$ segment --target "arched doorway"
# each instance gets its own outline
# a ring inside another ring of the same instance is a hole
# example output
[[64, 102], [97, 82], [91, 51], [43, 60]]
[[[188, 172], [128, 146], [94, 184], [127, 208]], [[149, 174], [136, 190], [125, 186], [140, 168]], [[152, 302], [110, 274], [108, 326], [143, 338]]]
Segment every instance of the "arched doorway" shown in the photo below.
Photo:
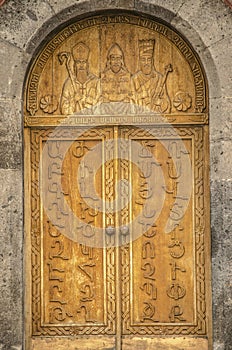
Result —
[[25, 91], [24, 118], [25, 122], [26, 198], [25, 203], [27, 242], [27, 335], [27, 349], [91, 349], [210, 349], [210, 249], [208, 187], [208, 101], [206, 80], [200, 62], [188, 43], [169, 26], [154, 19], [135, 14], [119, 13], [93, 15], [68, 25], [54, 36], [41, 51], [31, 66]]

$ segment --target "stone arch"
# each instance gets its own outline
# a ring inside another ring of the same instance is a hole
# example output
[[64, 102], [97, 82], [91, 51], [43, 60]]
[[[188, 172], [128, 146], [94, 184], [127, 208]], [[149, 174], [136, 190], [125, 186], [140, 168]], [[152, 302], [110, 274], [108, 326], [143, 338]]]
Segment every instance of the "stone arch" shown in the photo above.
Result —
[[[81, 18], [87, 14], [89, 15], [96, 13], [111, 11], [128, 11], [132, 13], [138, 13], [150, 16], [154, 18], [160, 19], [172, 26], [190, 42], [192, 47], [198, 55], [209, 80], [209, 96], [215, 97], [221, 95], [221, 88], [216, 66], [209, 48], [204, 42], [197, 27], [194, 26], [194, 22], [190, 24], [175, 8], [172, 4], [166, 7], [163, 5], [150, 3], [139, 1], [134, 4], [125, 4], [125, 2], [116, 6], [114, 5], [108, 5], [106, 10], [106, 8], [103, 1], [99, 1], [97, 5], [91, 5], [90, 0], [83, 3], [79, 3], [68, 7], [64, 6], [60, 11], [43, 22], [40, 25], [26, 43], [25, 50], [30, 56], [32, 60], [35, 55], [39, 52], [41, 47], [45, 41], [48, 42], [49, 38], [55, 32], [76, 19]], [[210, 83], [214, 80], [214, 84]]]
[[[100, 11], [108, 11], [121, 10], [130, 11], [139, 13], [163, 20], [174, 28], [188, 40], [200, 59], [207, 77], [209, 86], [209, 103], [210, 125], [210, 139], [215, 134], [220, 136], [217, 124], [218, 121], [225, 112], [223, 106], [223, 93], [221, 89], [221, 82], [219, 76], [219, 66], [214, 59], [215, 54], [213, 50], [210, 46], [210, 40], [204, 42], [204, 36], [205, 32], [201, 32], [193, 20], [188, 22], [184, 16], [186, 12], [180, 13], [181, 5], [179, 8], [172, 4], [167, 5], [158, 3], [148, 3], [144, 1], [138, 1], [131, 3], [120, 2], [116, 4], [108, 5], [106, 10], [104, 1], [100, 1], [92, 6], [90, 0], [83, 3], [74, 4], [68, 7], [62, 6], [55, 10], [55, 15], [51, 14], [46, 20], [41, 22], [39, 27], [37, 27], [31, 37], [28, 36], [25, 46], [27, 57], [24, 61], [25, 69], [28, 70], [33, 61], [33, 57], [39, 52], [45, 40], [48, 41], [51, 34], [56, 32], [58, 28], [64, 27], [68, 22], [72, 21], [76, 18], [81, 18], [87, 14], [96, 13]], [[23, 91], [26, 81], [26, 75], [24, 75], [22, 85]], [[224, 120], [221, 120], [222, 125], [227, 125]], [[215, 111], [215, 99], [217, 102], [217, 107]], [[220, 36], [220, 30], [218, 30], [218, 36]]]
[[[19, 231], [23, 231], [21, 220], [22, 173], [21, 168], [21, 139], [20, 137], [23, 93], [26, 73], [30, 66], [30, 61], [42, 46], [44, 38], [48, 36], [50, 32], [73, 17], [93, 12], [97, 9], [102, 10], [119, 8], [149, 14], [162, 19], [184, 34], [198, 54], [206, 72], [209, 82], [210, 121], [211, 155], [211, 174], [212, 184], [211, 191], [213, 198], [212, 212], [214, 273], [215, 327], [215, 348], [223, 348], [231, 343], [224, 314], [228, 312], [228, 308], [223, 311], [222, 303], [216, 301], [225, 299], [225, 289], [229, 284], [229, 271], [225, 271], [222, 277], [221, 272], [221, 266], [228, 266], [225, 249], [221, 239], [225, 224], [222, 218], [226, 215], [226, 204], [221, 205], [220, 198], [225, 202], [230, 189], [228, 161], [229, 157], [223, 159], [222, 153], [226, 154], [226, 148], [221, 144], [229, 142], [230, 129], [228, 125], [231, 95], [227, 92], [232, 91], [226, 72], [226, 59], [230, 63], [228, 58], [224, 54], [229, 46], [229, 36], [231, 36], [230, 18], [231, 12], [224, 5], [222, 1], [214, 2], [205, 0], [200, 3], [192, 1], [176, 1], [164, 2], [159, 0], [149, 1], [114, 1], [110, 4], [101, 0], [96, 2], [86, 1], [78, 2], [70, 0], [62, 3], [52, 1], [27, 3], [13, 3], [7, 1], [1, 8], [3, 25], [1, 39], [2, 50], [0, 55], [8, 74], [1, 74], [2, 89], [1, 94], [2, 113], [4, 117], [3, 126], [7, 128], [8, 132], [7, 142], [15, 144], [14, 153], [10, 147], [3, 150], [6, 155], [2, 160], [1, 172], [3, 176], [3, 184], [7, 187], [6, 194], [10, 193], [13, 197], [13, 207], [7, 207], [7, 212], [12, 209], [12, 217], [18, 220], [16, 226], [7, 226], [5, 230], [6, 234], [6, 266], [11, 266], [14, 272], [7, 280], [6, 285], [9, 291], [15, 284], [14, 292], [11, 297], [4, 299], [3, 318], [6, 314], [7, 327], [3, 326], [2, 337], [0, 341], [4, 349], [15, 348], [21, 348], [22, 340], [22, 287], [22, 256], [18, 253], [13, 257], [8, 258], [8, 251], [13, 252], [16, 246], [19, 253], [22, 249], [22, 240], [19, 236]], [[12, 242], [8, 244], [8, 238], [13, 232]], [[9, 150], [14, 156], [8, 156]], [[209, 34], [213, 32], [213, 39]], [[230, 247], [228, 239], [226, 245]], [[15, 202], [17, 207], [15, 212]]]

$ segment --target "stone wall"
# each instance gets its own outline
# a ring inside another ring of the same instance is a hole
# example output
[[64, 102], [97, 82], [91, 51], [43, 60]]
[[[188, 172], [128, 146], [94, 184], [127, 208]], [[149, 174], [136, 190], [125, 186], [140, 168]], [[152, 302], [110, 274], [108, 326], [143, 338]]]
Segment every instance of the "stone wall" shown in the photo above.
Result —
[[231, 137], [232, 95], [231, 56], [232, 38], [232, 14], [228, 1], [212, 0], [96, 0], [89, 1], [74, 0], [7, 0], [0, 8], [0, 169], [1, 182], [0, 213], [0, 236], [1, 240], [0, 253], [0, 350], [19, 350], [23, 348], [23, 210], [23, 174], [22, 93], [26, 76], [30, 61], [39, 49], [44, 39], [56, 28], [76, 16], [97, 10], [122, 8], [151, 14], [166, 21], [186, 37], [199, 55], [205, 69], [209, 83], [210, 105], [210, 139], [211, 161], [211, 215], [213, 287], [214, 350], [228, 350], [232, 348], [231, 328], [231, 253], [232, 249], [230, 235], [231, 185], [231, 177], [232, 159], [230, 155]]

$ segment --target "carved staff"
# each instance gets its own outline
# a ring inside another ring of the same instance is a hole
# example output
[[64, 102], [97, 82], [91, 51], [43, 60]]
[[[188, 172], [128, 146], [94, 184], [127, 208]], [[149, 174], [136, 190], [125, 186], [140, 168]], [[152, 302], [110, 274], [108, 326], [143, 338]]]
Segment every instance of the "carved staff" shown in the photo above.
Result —
[[65, 62], [68, 73], [74, 90], [75, 95], [77, 92], [75, 81], [75, 76], [72, 69], [70, 65], [71, 55], [69, 52], [60, 52], [62, 53], [58, 54], [58, 58], [60, 62], [61, 65]]
[[163, 91], [164, 87], [165, 86], [168, 74], [173, 71], [172, 65], [170, 63], [169, 65], [165, 67], [165, 72], [161, 80], [157, 90], [158, 90], [155, 94], [152, 99], [155, 101], [156, 100], [161, 98], [161, 95]]

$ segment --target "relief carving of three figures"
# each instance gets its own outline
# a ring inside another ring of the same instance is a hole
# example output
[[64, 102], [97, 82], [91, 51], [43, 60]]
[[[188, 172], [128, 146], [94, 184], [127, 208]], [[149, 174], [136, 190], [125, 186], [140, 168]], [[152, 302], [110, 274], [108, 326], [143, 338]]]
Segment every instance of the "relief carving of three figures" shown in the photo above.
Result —
[[59, 54], [59, 59], [61, 64], [65, 62], [68, 73], [68, 77], [63, 86], [60, 104], [61, 114], [70, 114], [77, 113], [82, 110], [98, 104], [106, 104], [110, 102], [123, 102], [145, 107], [150, 110], [157, 113], [169, 113], [171, 106], [170, 99], [167, 92], [166, 81], [168, 73], [172, 71], [171, 65], [167, 66], [163, 75], [155, 69], [154, 60], [155, 39], [149, 40], [139, 40], [139, 69], [135, 74], [131, 74], [128, 70], [125, 64], [124, 53], [118, 44], [114, 43], [110, 48], [107, 55], [107, 60], [105, 68], [101, 73], [100, 78], [90, 72], [89, 65], [89, 61], [90, 49], [85, 43], [81, 42], [74, 46], [71, 53], [63, 52]]

